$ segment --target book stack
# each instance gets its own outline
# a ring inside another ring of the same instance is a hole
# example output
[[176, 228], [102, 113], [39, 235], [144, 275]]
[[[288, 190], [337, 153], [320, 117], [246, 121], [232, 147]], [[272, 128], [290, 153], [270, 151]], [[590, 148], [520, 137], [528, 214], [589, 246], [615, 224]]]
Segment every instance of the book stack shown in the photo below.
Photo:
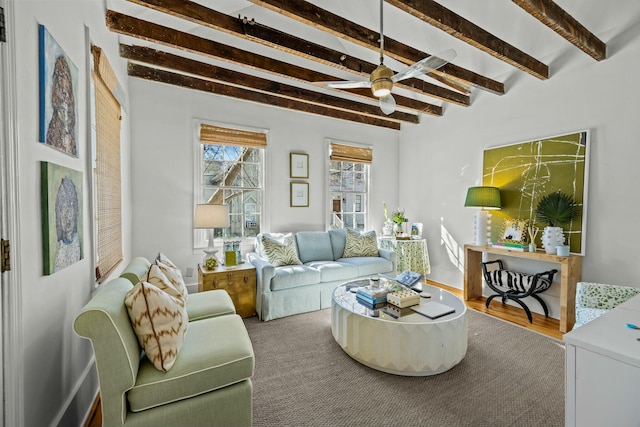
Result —
[[356, 293], [356, 300], [362, 305], [370, 309], [378, 309], [387, 305], [387, 295], [389, 292], [389, 290], [385, 288], [372, 288], [368, 286], [359, 288]]
[[493, 247], [500, 248], [517, 251], [524, 252], [528, 252], [529, 250], [529, 244], [527, 243], [513, 243], [501, 241], [499, 241], [492, 244]]

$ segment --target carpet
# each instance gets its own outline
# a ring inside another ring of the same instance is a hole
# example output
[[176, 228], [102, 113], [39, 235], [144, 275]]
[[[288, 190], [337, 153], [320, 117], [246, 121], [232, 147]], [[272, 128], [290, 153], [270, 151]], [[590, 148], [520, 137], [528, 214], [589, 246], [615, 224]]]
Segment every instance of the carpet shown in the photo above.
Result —
[[253, 425], [257, 427], [314, 426], [492, 426], [564, 426], [564, 345], [558, 341], [473, 310], [468, 310], [469, 321], [468, 348], [466, 356], [457, 366], [442, 374], [426, 377], [403, 377], [376, 371], [355, 361], [342, 350], [332, 337], [330, 309], [260, 323], [256, 317], [244, 320], [254, 348], [256, 365], [253, 380]]

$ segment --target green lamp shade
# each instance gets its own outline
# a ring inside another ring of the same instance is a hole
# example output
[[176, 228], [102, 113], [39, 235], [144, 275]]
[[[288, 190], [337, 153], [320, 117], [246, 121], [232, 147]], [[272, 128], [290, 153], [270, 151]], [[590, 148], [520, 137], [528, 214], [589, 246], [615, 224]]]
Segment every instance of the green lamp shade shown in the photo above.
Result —
[[484, 186], [479, 186], [477, 187], [470, 187], [468, 190], [465, 202], [465, 207], [476, 207], [484, 209], [501, 209], [500, 189], [496, 187]]

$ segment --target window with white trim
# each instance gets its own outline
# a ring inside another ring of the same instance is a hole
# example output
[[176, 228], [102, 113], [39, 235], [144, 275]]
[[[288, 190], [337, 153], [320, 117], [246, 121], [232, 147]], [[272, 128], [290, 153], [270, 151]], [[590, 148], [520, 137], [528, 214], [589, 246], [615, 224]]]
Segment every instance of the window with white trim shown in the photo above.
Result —
[[368, 147], [362, 147], [331, 142], [329, 147], [330, 151], [329, 158], [329, 171], [328, 228], [341, 228], [348, 227], [363, 231], [367, 229], [368, 219], [368, 199], [370, 171], [370, 166], [372, 159], [372, 149]]
[[[227, 229], [216, 229], [214, 233], [216, 238], [235, 239], [253, 238], [260, 232], [262, 222], [263, 200], [264, 153], [266, 146], [266, 133], [211, 125], [201, 123], [198, 127], [199, 136], [197, 155], [198, 165], [195, 204], [203, 203], [224, 204], [229, 205], [230, 225]], [[195, 247], [202, 247], [207, 245], [205, 230], [196, 230]]]

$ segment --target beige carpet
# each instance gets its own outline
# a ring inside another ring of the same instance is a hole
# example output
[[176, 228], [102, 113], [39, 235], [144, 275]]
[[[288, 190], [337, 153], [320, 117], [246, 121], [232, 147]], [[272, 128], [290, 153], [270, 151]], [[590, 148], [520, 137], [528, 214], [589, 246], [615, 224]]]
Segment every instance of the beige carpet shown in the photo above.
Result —
[[256, 367], [253, 378], [254, 426], [457, 426], [564, 426], [564, 347], [560, 342], [469, 309], [469, 335], [467, 355], [462, 362], [448, 372], [430, 377], [402, 377], [373, 370], [351, 359], [332, 338], [329, 309], [261, 323], [256, 318], [244, 319], [255, 350]]

